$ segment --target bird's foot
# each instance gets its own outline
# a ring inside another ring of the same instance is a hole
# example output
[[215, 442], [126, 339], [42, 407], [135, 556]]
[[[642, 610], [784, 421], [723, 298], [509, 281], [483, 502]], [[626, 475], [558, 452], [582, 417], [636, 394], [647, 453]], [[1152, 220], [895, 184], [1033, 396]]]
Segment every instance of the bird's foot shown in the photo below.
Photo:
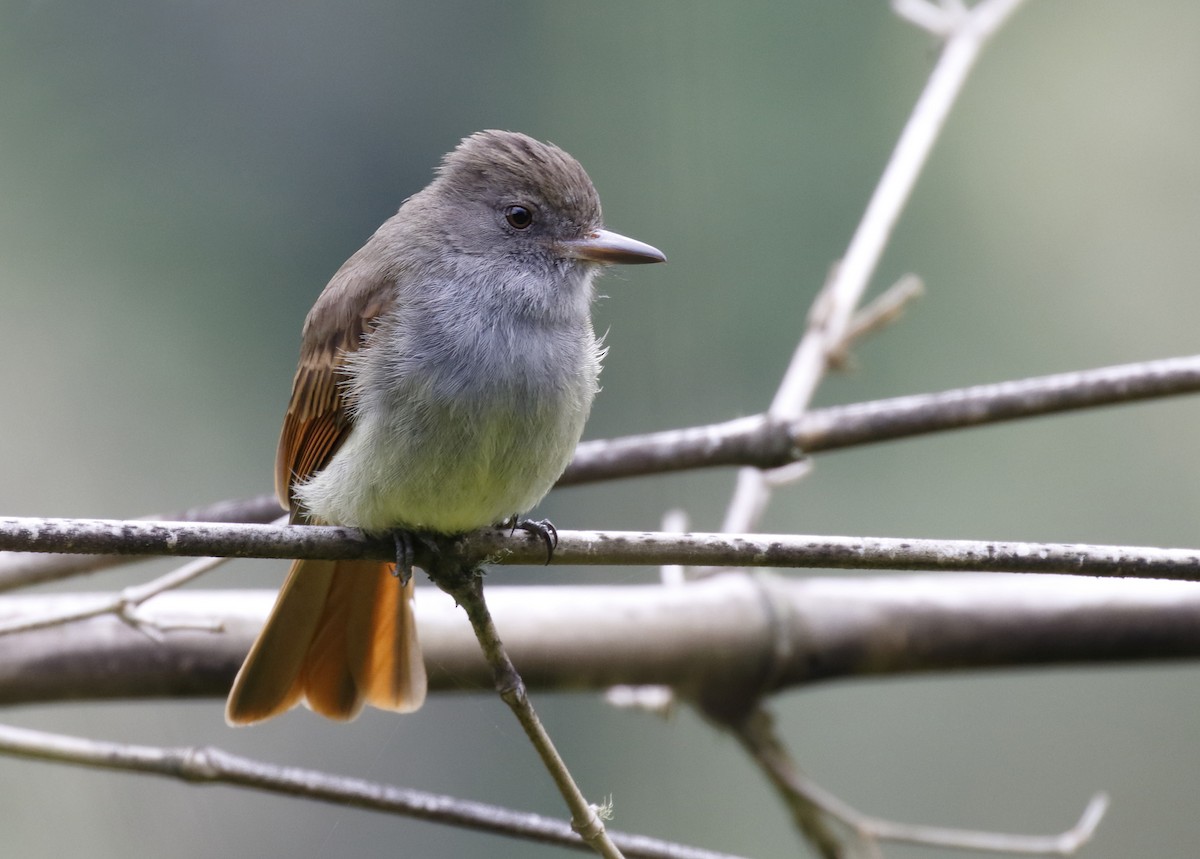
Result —
[[550, 564], [558, 544], [558, 532], [552, 522], [547, 519], [538, 520], [524, 519], [513, 516], [505, 525], [510, 527], [510, 535], [517, 530], [522, 530], [540, 539], [547, 549], [546, 565]]
[[396, 551], [395, 559], [395, 565], [393, 573], [400, 581], [401, 585], [407, 585], [412, 578], [416, 552], [416, 546], [418, 542], [435, 555], [438, 551], [438, 547], [430, 538], [419, 532], [403, 530], [397, 530], [392, 533]]

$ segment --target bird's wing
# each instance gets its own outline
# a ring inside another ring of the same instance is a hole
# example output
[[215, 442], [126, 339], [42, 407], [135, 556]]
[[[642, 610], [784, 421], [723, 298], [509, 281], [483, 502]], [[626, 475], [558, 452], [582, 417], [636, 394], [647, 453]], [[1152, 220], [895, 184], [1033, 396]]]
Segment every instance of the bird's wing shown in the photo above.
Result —
[[343, 266], [325, 288], [307, 317], [302, 338], [299, 362], [277, 449], [275, 476], [276, 493], [282, 505], [295, 513], [292, 487], [326, 466], [347, 436], [352, 425], [352, 416], [347, 399], [345, 367], [349, 357], [365, 345], [380, 316], [388, 311], [394, 302], [393, 281], [375, 269], [369, 269], [360, 262], [364, 254], [361, 250]]

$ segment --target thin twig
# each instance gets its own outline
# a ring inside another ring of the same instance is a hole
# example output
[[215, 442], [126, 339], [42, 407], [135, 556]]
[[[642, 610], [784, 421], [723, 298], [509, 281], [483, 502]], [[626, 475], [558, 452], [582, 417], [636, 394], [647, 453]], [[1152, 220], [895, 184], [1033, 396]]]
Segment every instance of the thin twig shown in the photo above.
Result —
[[857, 342], [897, 322], [910, 304], [924, 294], [924, 286], [920, 278], [912, 274], [907, 274], [857, 312], [851, 319], [841, 343], [828, 354], [828, 364], [832, 369], [845, 370], [851, 366], [851, 350]]
[[108, 614], [114, 614], [124, 622], [160, 642], [162, 632], [181, 629], [220, 631], [220, 621], [197, 619], [186, 622], [155, 620], [137, 611], [146, 601], [167, 591], [180, 587], [228, 561], [225, 557], [201, 557], [147, 583], [126, 588], [117, 593], [100, 597], [94, 605], [30, 618], [20, 618], [0, 623], [0, 636], [40, 629]]
[[[759, 709], [743, 722], [730, 728], [748, 753], [784, 798], [798, 823], [808, 834], [815, 810], [821, 811], [847, 826], [866, 841], [886, 841], [1007, 854], [1072, 856], [1092, 837], [1108, 806], [1108, 797], [1102, 793], [1095, 795], [1089, 802], [1079, 820], [1070, 829], [1055, 835], [1041, 836], [998, 833], [909, 824], [881, 819], [864, 814], [819, 786], [800, 771], [775, 731], [772, 718], [765, 710]], [[832, 858], [843, 854], [822, 848], [822, 855]], [[819, 829], [814, 843], [823, 844]]]
[[732, 733], [781, 796], [797, 828], [824, 859], [847, 859], [851, 855], [830, 828], [825, 813], [837, 820], [846, 821], [817, 801], [807, 792], [796, 787], [798, 773], [781, 738], [774, 730], [774, 724], [768, 712], [760, 705], [752, 710], [748, 717], [735, 723], [717, 721], [718, 725]]
[[524, 682], [505, 650], [484, 598], [482, 572], [472, 566], [450, 560], [433, 565], [430, 578], [462, 607], [470, 621], [478, 642], [492, 670], [496, 690], [515, 715], [571, 812], [571, 828], [597, 853], [606, 859], [623, 859], [623, 854], [609, 836], [596, 806], [589, 803], [579, 788], [529, 700]]
[[[1200, 550], [1113, 545], [775, 534], [686, 533], [562, 530], [551, 563], [558, 565], [641, 565], [679, 564], [715, 567], [777, 567], [1049, 573], [1200, 581]], [[329, 526], [145, 522], [138, 520], [112, 520], [0, 517], [0, 547], [18, 551], [153, 555], [388, 560], [395, 556], [391, 540], [369, 536], [355, 529]], [[486, 529], [457, 537], [458, 555], [468, 564], [544, 564], [546, 546], [536, 537], [503, 529]]]
[[[109, 742], [0, 725], [0, 752], [26, 758], [162, 776], [187, 782], [227, 784], [346, 806], [389, 813], [577, 849], [588, 848], [565, 822], [538, 815], [441, 795], [289, 766], [283, 767], [241, 757], [213, 748], [182, 747], [170, 748]], [[630, 859], [735, 859], [739, 857], [637, 835], [611, 833], [612, 838]]]

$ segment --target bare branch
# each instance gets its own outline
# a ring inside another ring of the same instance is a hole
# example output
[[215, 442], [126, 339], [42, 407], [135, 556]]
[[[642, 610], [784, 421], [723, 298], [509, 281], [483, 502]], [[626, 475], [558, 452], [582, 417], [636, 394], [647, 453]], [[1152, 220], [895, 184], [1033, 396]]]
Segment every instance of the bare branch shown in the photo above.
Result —
[[[823, 567], [827, 568], [1052, 573], [1093, 576], [1200, 580], [1200, 550], [1110, 545], [828, 536], [561, 530], [552, 563], [558, 565], [612, 565], [679, 564], [716, 567]], [[0, 547], [16, 551], [259, 558], [394, 559], [394, 544], [387, 537], [371, 537], [356, 529], [327, 526], [149, 522], [137, 520], [112, 520], [0, 517]], [[442, 541], [442, 550], [467, 563], [510, 564], [544, 564], [545, 547], [536, 536], [499, 529], [486, 529]], [[428, 559], [426, 547], [418, 547], [417, 560]]]
[[579, 444], [574, 461], [559, 482], [561, 486], [706, 467], [741, 465], [771, 470], [795, 461], [805, 454], [1099, 406], [1200, 392], [1200, 355], [1195, 355], [1044, 376], [813, 410], [793, 421], [774, 421], [762, 414], [723, 423]]
[[[685, 586], [491, 587], [487, 598], [508, 650], [530, 689], [607, 689], [614, 685], [669, 686], [731, 721], [740, 718], [765, 695], [834, 679], [1059, 664], [1091, 664], [1200, 657], [1200, 586], [1184, 582], [1013, 575], [943, 575], [792, 579], [761, 573], [719, 575]], [[0, 704], [117, 698], [223, 697], [273, 602], [273, 591], [191, 591], [164, 593], [139, 610], [148, 621], [179, 625], [155, 642], [111, 616], [19, 634], [0, 645]], [[415, 604], [432, 690], [444, 692], [492, 689], [492, 676], [469, 626], [451, 600], [432, 588], [421, 587]], [[0, 598], [0, 618], [40, 617], [94, 604], [100, 594], [44, 594]], [[222, 634], [186, 629], [190, 620], [219, 618]]]
[[1128, 403], [1146, 399], [1200, 392], [1200, 355], [1196, 355], [1050, 375], [1022, 380], [988, 384], [930, 394], [915, 395], [812, 411], [796, 424], [791, 438], [804, 451], [815, 452], [945, 430], [958, 429], [1099, 406]]
[[[0, 591], [15, 589], [106, 569], [136, 560], [129, 556], [83, 555], [31, 555], [0, 551]], [[253, 498], [218, 502], [169, 514], [148, 515], [140, 518], [148, 520], [261, 523], [275, 521], [282, 511], [274, 495], [262, 495]]]
[[[227, 784], [334, 804], [384, 812], [577, 849], [588, 847], [564, 822], [538, 815], [451, 797], [290, 766], [283, 767], [237, 756], [216, 748], [182, 747], [170, 748], [109, 742], [0, 725], [0, 752], [26, 758], [169, 777], [191, 783]], [[630, 859], [735, 859], [739, 857], [637, 835], [612, 832], [612, 838]]]
[[[1041, 836], [1006, 833], [993, 833], [909, 824], [875, 818], [857, 812], [856, 826], [864, 837], [877, 840], [1023, 855], [1071, 856], [1076, 854], [1094, 835], [1109, 806], [1109, 796], [1101, 791], [1091, 798], [1073, 827], [1055, 835]], [[850, 806], [842, 806], [843, 814], [850, 811]], [[815, 786], [809, 781], [809, 790]]]

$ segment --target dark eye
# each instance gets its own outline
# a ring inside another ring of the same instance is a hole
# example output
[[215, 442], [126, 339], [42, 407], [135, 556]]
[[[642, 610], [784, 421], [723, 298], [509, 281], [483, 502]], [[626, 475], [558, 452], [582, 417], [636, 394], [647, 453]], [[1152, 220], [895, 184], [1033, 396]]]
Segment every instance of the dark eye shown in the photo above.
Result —
[[509, 225], [515, 229], [519, 230], [523, 230], [527, 228], [533, 223], [534, 217], [533, 212], [530, 208], [519, 205], [509, 205], [504, 211], [506, 219]]

